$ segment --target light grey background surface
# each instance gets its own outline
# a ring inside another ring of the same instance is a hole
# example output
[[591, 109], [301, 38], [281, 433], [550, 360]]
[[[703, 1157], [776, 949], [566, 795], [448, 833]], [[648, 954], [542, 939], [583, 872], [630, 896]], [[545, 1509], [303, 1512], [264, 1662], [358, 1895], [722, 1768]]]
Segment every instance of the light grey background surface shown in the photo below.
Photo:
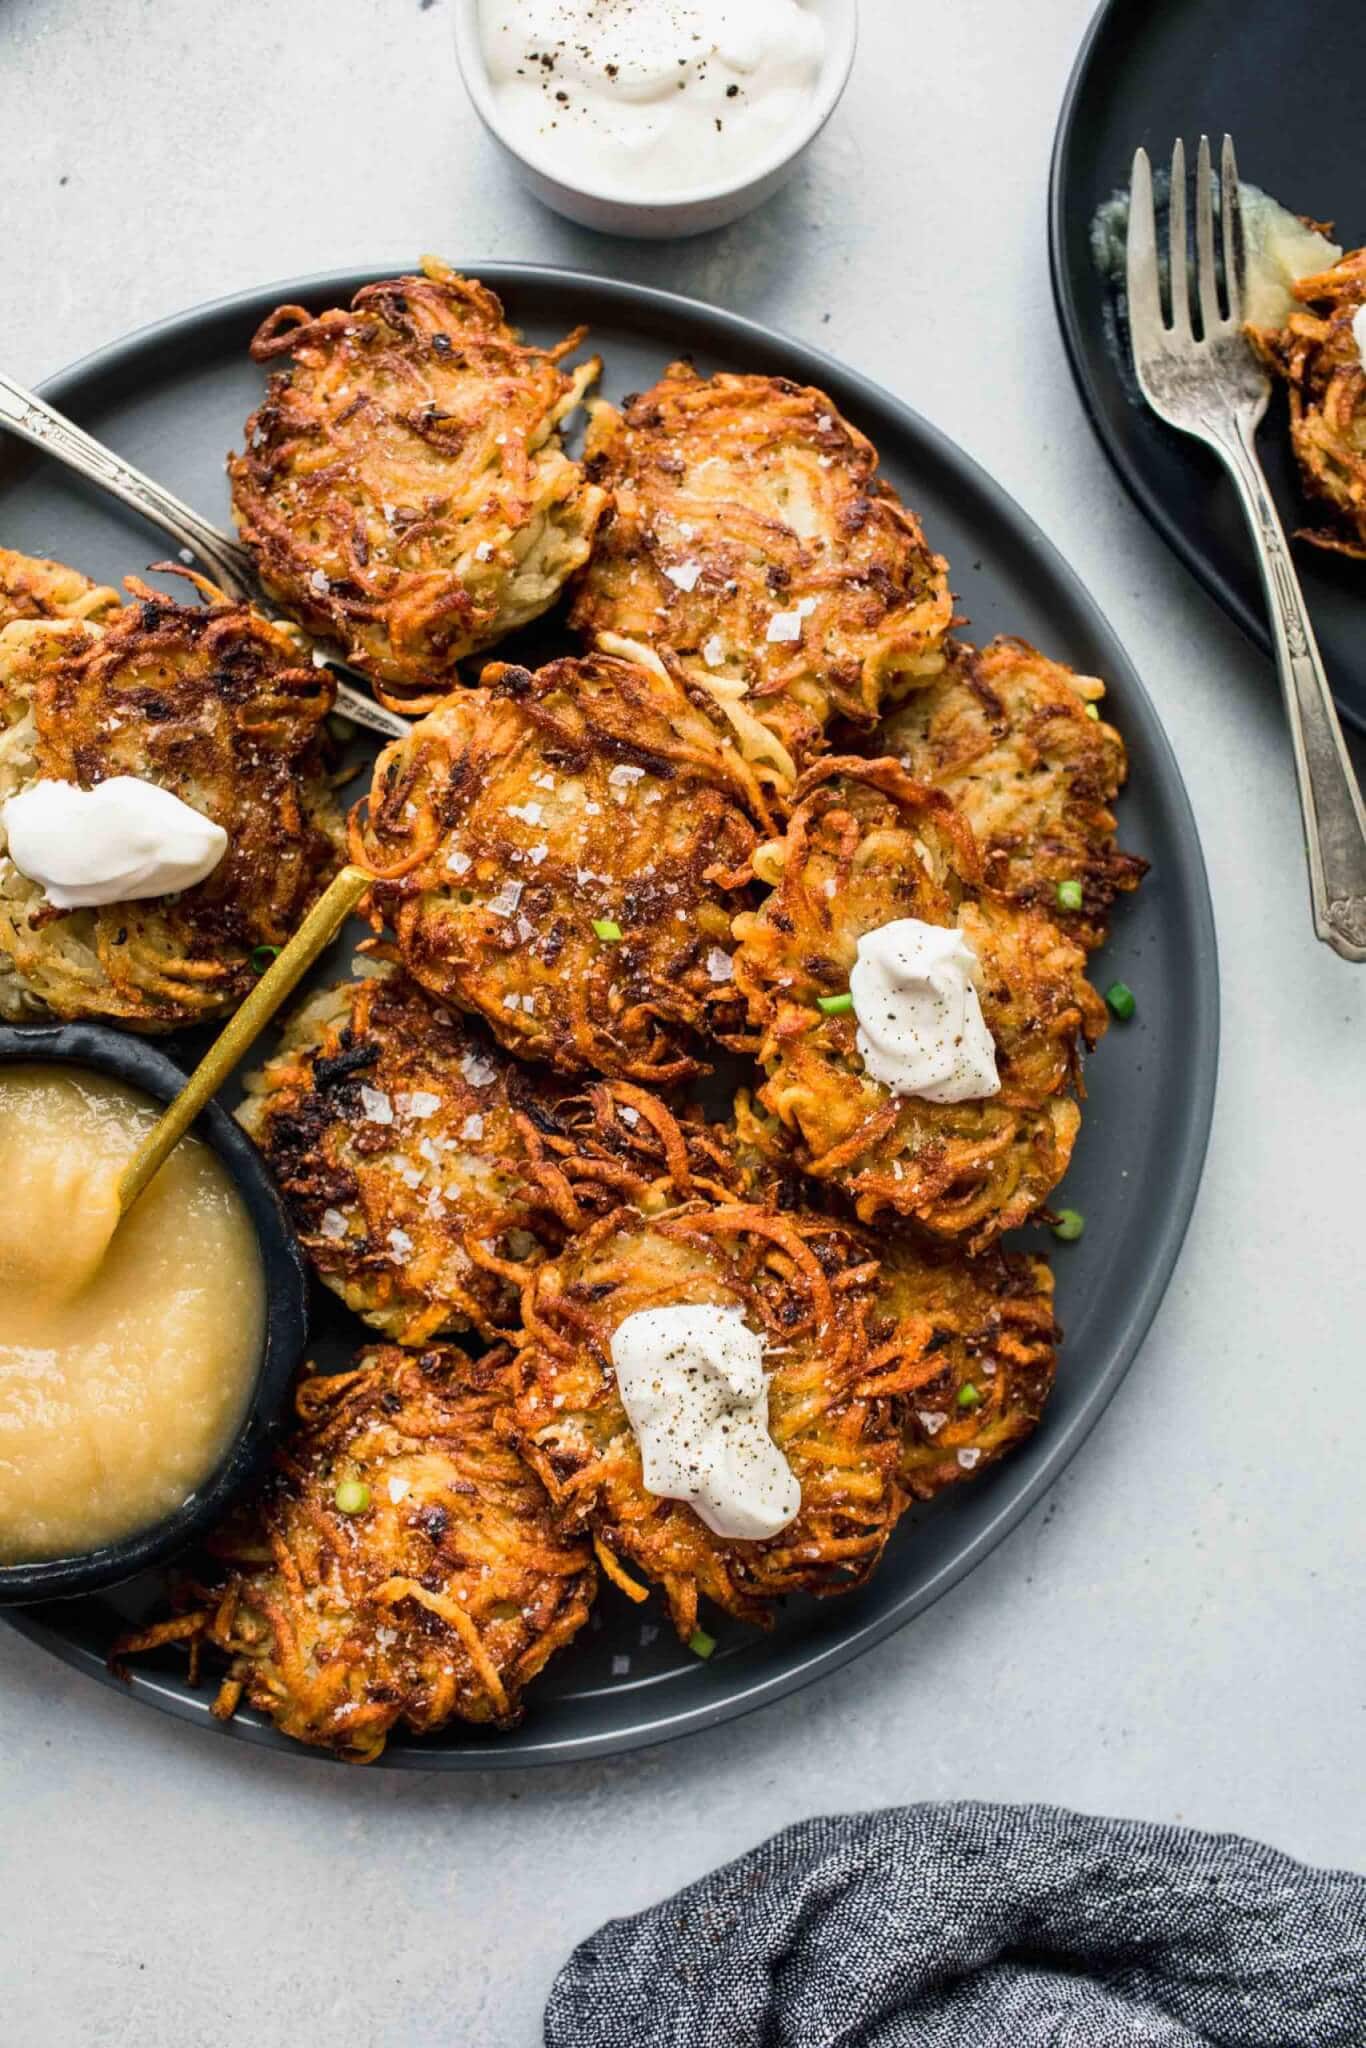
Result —
[[462, 98], [442, 0], [8, 0], [0, 9], [0, 363], [29, 382], [141, 322], [268, 278], [420, 252], [566, 261], [706, 296], [817, 342], [901, 393], [985, 463], [1070, 556], [1134, 655], [1182, 758], [1211, 868], [1226, 1002], [1223, 1066], [1209, 1165], [1187, 1248], [1154, 1331], [1110, 1414], [1053, 1494], [987, 1564], [917, 1624], [831, 1681], [761, 1715], [671, 1748], [596, 1767], [459, 1779], [343, 1771], [219, 1741], [127, 1703], [0, 1631], [0, 1970], [7, 2037], [39, 2045], [365, 2042], [373, 2048], [531, 2048], [549, 1979], [571, 1945], [609, 1914], [633, 1910], [787, 1822], [814, 1812], [946, 1796], [1028, 1799], [1249, 1832], [1308, 1859], [1366, 1867], [1361, 1496], [1366, 977], [1312, 940], [1289, 764], [1273, 677], [1128, 506], [1085, 425], [1065, 367], [1047, 285], [1043, 198], [1054, 117], [1090, 0], [865, 0], [862, 50], [848, 97], [797, 183], [759, 216], [698, 244], [654, 247], [602, 241], [542, 213], [501, 169]]

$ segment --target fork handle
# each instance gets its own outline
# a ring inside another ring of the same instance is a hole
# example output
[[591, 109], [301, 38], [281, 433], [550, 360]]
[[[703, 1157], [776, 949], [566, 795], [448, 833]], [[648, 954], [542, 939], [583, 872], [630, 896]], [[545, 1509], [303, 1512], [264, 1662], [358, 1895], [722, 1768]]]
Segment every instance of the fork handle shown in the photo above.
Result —
[[1366, 811], [1342, 734], [1316, 640], [1280, 518], [1268, 490], [1255, 448], [1253, 424], [1240, 420], [1236, 439], [1218, 444], [1237, 485], [1253, 534], [1272, 622], [1278, 671], [1291, 733], [1308, 861], [1313, 920], [1317, 936], [1346, 960], [1366, 962]]
[[[193, 554], [213, 582], [232, 600], [261, 603], [262, 595], [252, 556], [242, 544], [207, 521], [172, 493], [120, 457], [37, 396], [0, 372], [0, 424], [128, 505]], [[337, 708], [356, 722], [391, 739], [401, 739], [412, 729], [409, 720], [386, 709], [335, 672], [341, 662], [329, 661], [334, 670]]]
[[250, 558], [240, 544], [199, 516], [190, 506], [100, 443], [40, 398], [0, 373], [0, 424], [113, 495], [193, 552], [226, 595], [237, 600], [251, 597], [256, 586]]

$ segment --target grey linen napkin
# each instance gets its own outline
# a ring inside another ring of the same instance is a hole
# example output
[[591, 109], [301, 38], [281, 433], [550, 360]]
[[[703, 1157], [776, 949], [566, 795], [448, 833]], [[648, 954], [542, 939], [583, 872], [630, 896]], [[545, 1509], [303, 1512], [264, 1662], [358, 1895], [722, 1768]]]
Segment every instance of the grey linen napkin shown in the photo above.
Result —
[[1313, 1868], [1241, 1837], [1085, 1816], [1046, 1807], [948, 1803], [803, 1822], [635, 1918], [611, 1922], [577, 1949], [555, 1982], [545, 2016], [545, 2048], [1007, 2048], [1130, 2048], [1130, 2044], [1247, 2044], [1247, 2048], [1361, 2048], [1366, 2042], [1366, 1877]]

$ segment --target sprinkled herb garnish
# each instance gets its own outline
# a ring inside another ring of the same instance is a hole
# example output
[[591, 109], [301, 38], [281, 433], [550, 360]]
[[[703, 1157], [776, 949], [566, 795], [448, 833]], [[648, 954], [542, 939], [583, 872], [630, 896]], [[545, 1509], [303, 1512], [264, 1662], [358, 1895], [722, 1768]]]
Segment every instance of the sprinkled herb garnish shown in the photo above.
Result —
[[599, 940], [605, 943], [619, 943], [623, 937], [622, 927], [614, 920], [605, 918], [592, 920], [592, 929]]
[[1126, 1021], [1134, 1015], [1136, 1008], [1136, 999], [1131, 989], [1122, 981], [1115, 981], [1105, 992], [1105, 999], [1113, 1014], [1120, 1019]]
[[706, 1631], [698, 1628], [690, 1638], [687, 1646], [693, 1654], [704, 1660], [711, 1657], [716, 1647], [716, 1639]]
[[1082, 909], [1083, 897], [1082, 885], [1079, 880], [1070, 879], [1058, 882], [1056, 890], [1056, 899], [1059, 907], [1065, 911], [1074, 912]]
[[853, 998], [851, 992], [846, 992], [832, 996], [823, 996], [818, 998], [818, 1007], [825, 1013], [831, 1015], [847, 1013], [853, 1009]]
[[1082, 1237], [1085, 1226], [1085, 1220], [1081, 1212], [1073, 1209], [1063, 1209], [1057, 1212], [1056, 1218], [1052, 1226], [1054, 1234], [1061, 1242], [1074, 1242]]
[[263, 975], [282, 950], [278, 945], [260, 944], [253, 949], [250, 956], [251, 967], [259, 975]]

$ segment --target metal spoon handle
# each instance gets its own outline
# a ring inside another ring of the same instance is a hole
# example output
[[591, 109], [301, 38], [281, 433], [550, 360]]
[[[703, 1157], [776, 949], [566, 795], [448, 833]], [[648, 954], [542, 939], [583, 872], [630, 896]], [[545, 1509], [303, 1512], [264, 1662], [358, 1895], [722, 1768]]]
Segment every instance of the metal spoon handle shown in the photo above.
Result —
[[137, 1149], [120, 1179], [118, 1194], [119, 1215], [125, 1215], [183, 1136], [353, 910], [374, 879], [366, 870], [350, 865], [340, 871], [232, 1017]]
[[[210, 523], [163, 486], [134, 467], [37, 396], [0, 372], [0, 423], [133, 509], [193, 554], [213, 582], [231, 599], [263, 603], [263, 595], [251, 553], [239, 542]], [[386, 709], [338, 675], [336, 679], [336, 708], [354, 721], [391, 739], [405, 737], [412, 722]]]

